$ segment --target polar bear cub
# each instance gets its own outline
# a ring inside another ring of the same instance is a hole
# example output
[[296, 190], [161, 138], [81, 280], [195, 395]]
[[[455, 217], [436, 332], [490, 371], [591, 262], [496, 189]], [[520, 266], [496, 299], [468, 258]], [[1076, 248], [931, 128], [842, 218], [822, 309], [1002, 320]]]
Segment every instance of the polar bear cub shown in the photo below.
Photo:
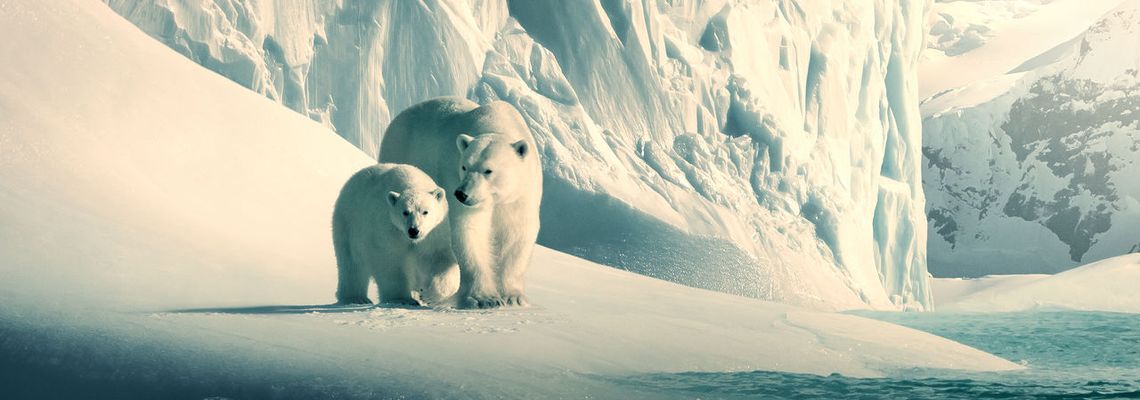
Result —
[[524, 275], [529, 265], [539, 230], [539, 211], [542, 194], [542, 170], [533, 135], [523, 118], [513, 106], [503, 102], [493, 102], [482, 106], [462, 98], [437, 98], [412, 106], [395, 117], [383, 137], [379, 159], [383, 162], [397, 162], [417, 166], [441, 184], [448, 192], [449, 219], [452, 245], [460, 272], [460, 283], [455, 299], [458, 307], [485, 308], [507, 305], [525, 305]]
[[364, 168], [351, 177], [340, 192], [333, 214], [333, 240], [338, 270], [337, 302], [344, 304], [370, 304], [368, 297], [369, 283], [373, 278], [378, 285], [380, 303], [417, 305], [436, 303], [454, 293], [457, 279], [457, 264], [451, 250], [446, 193], [426, 174], [414, 166], [395, 164], [379, 164]]

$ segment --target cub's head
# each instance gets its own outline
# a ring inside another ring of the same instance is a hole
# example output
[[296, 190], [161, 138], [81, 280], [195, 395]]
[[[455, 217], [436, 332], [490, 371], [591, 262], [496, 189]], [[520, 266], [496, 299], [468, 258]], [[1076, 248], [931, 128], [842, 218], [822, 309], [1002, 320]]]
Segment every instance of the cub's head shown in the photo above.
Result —
[[389, 192], [386, 197], [390, 207], [389, 215], [391, 223], [413, 243], [418, 242], [427, 236], [447, 216], [447, 203], [444, 190], [438, 187], [433, 190], [427, 192], [412, 190], [406, 190], [402, 192]]
[[461, 133], [456, 140], [461, 156], [458, 164], [460, 184], [453, 194], [460, 203], [469, 207], [477, 207], [482, 205], [511, 200], [519, 193], [518, 186], [526, 184], [522, 178], [526, 166], [525, 162], [528, 157], [534, 157], [529, 144], [523, 140], [510, 140], [501, 134], [487, 133], [475, 137]]

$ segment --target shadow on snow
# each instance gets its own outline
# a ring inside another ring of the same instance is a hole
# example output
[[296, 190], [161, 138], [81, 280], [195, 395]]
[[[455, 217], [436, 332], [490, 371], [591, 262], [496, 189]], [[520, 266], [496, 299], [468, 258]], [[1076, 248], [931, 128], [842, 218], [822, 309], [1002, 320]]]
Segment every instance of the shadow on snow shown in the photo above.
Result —
[[354, 304], [350, 305], [333, 303], [320, 305], [267, 305], [259, 306], [200, 308], [180, 309], [164, 311], [171, 313], [190, 313], [251, 314], [259, 315], [266, 314], [298, 314], [321, 313], [339, 313], [365, 311], [375, 309], [426, 309], [430, 307], [386, 304], [377, 305], [367, 304]]

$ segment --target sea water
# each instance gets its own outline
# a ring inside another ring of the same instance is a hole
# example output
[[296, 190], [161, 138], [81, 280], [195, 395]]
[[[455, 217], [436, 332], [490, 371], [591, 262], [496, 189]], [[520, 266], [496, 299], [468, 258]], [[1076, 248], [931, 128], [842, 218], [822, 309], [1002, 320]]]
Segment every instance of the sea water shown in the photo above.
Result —
[[857, 314], [922, 330], [960, 342], [1027, 366], [1026, 370], [1000, 373], [973, 373], [956, 371], [898, 371], [885, 378], [861, 379], [837, 375], [825, 376], [771, 372], [700, 373], [651, 374], [616, 378], [619, 385], [671, 396], [708, 399], [723, 398], [836, 398], [840, 399], [921, 398], [937, 399], [1140, 398], [1140, 315], [1095, 312], [1051, 311], [973, 314], [939, 313], [878, 313], [862, 312]]

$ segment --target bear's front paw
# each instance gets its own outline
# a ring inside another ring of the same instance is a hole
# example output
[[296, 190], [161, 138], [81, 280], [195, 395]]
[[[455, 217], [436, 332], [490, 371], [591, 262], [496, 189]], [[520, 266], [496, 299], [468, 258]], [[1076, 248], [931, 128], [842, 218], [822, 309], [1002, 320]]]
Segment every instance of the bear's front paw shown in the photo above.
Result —
[[338, 299], [337, 304], [340, 305], [370, 305], [373, 303], [366, 297], [348, 297], [346, 298]]
[[505, 297], [505, 301], [506, 305], [511, 306], [516, 306], [525, 307], [529, 305], [526, 296], [522, 294], [512, 294], [508, 293]]
[[388, 305], [405, 306], [423, 306], [424, 304], [418, 300], [410, 297], [403, 297], [399, 298], [392, 298], [385, 299], [381, 302]]
[[496, 295], [470, 295], [462, 298], [459, 304], [460, 308], [475, 309], [485, 309], [501, 307], [506, 305], [506, 301], [503, 297]]

